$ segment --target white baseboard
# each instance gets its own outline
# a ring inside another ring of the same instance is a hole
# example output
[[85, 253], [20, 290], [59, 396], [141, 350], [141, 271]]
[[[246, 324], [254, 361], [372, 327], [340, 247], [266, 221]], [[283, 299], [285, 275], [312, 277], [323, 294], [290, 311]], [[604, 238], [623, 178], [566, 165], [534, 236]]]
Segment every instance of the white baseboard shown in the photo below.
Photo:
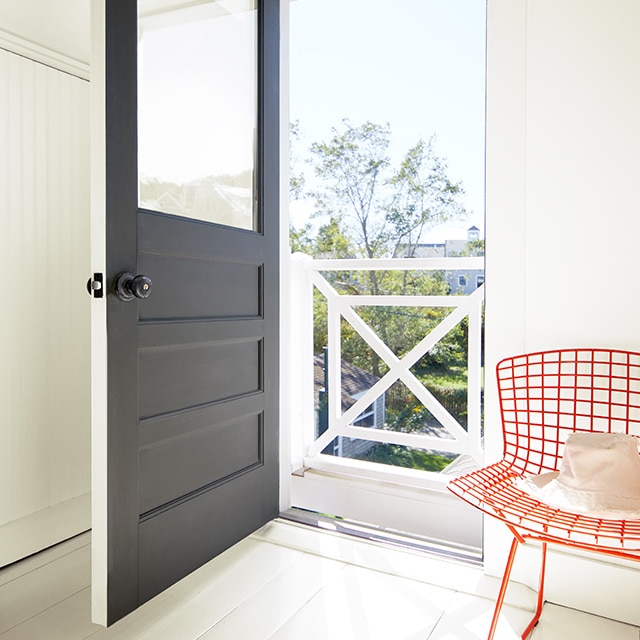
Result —
[[91, 525], [91, 496], [89, 492], [80, 496], [10, 522], [0, 525], [0, 567], [10, 564], [90, 529]]

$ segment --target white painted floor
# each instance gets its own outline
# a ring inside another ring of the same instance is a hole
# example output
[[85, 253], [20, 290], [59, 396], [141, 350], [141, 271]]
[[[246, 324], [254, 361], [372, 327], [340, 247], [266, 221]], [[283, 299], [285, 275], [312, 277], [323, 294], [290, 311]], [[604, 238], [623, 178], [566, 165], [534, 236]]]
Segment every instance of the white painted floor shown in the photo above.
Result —
[[[87, 533], [0, 571], [0, 640], [285, 640], [479, 640], [486, 638], [494, 602], [477, 594], [494, 595], [498, 582], [485, 577], [479, 569], [287, 522], [274, 521], [107, 630], [90, 623], [90, 537]], [[532, 640], [640, 640], [640, 628], [547, 604], [540, 623], [533, 632]], [[522, 607], [506, 606], [500, 623], [498, 637], [502, 640], [519, 638], [530, 617], [534, 594], [513, 584], [510, 594]]]

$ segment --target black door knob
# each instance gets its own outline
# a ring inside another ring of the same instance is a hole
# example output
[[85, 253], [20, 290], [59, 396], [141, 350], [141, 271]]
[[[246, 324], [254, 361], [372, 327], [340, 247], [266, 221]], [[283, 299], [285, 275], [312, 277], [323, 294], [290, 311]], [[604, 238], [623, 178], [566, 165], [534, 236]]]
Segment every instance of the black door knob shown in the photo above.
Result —
[[142, 299], [146, 298], [150, 295], [153, 283], [149, 277], [145, 275], [135, 275], [129, 272], [123, 272], [117, 276], [115, 284], [115, 290], [117, 297], [124, 301], [130, 301], [136, 298]]

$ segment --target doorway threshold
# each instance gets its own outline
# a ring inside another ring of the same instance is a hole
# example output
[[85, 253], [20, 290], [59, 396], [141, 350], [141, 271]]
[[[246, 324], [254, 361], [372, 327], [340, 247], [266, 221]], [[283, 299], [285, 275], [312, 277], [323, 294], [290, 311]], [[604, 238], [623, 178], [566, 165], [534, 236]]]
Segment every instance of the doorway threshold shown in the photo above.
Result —
[[440, 559], [446, 559], [464, 563], [475, 566], [482, 566], [482, 553], [481, 549], [391, 529], [367, 523], [362, 523], [299, 508], [293, 507], [279, 514], [281, 519], [328, 531], [332, 531], [364, 540], [374, 542], [401, 549], [415, 551], [436, 557]]

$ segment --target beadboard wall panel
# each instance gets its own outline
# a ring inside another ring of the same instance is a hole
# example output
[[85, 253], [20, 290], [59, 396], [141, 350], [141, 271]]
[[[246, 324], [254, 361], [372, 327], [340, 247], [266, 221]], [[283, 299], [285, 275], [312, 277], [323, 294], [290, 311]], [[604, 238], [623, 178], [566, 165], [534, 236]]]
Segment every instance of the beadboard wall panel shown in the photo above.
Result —
[[90, 360], [89, 299], [85, 287], [89, 272], [89, 82], [0, 49], [0, 305], [0, 525], [29, 515], [90, 492]]

